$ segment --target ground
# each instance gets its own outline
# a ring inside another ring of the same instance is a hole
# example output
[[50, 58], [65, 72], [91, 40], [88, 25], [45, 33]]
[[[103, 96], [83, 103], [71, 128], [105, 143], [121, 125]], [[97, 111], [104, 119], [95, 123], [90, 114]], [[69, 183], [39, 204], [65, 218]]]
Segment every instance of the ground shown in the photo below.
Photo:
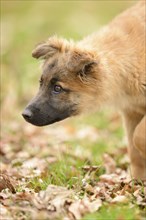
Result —
[[0, 153], [1, 157], [0, 195], [2, 219], [15, 219], [13, 220], [22, 219], [62, 219], [66, 220], [83, 219], [100, 219], [123, 220], [144, 219], [146, 201], [144, 195], [145, 183], [139, 180], [130, 179], [129, 159], [128, 161], [126, 144], [120, 118], [117, 114], [102, 112], [89, 116], [69, 119], [51, 126], [40, 128], [35, 127], [23, 121], [19, 122], [9, 122], [9, 126], [5, 125], [2, 133]]

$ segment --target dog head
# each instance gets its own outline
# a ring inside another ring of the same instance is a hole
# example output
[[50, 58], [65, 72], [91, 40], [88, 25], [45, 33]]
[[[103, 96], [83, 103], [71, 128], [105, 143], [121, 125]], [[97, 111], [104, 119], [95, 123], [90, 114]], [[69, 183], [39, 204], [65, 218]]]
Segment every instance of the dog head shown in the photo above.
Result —
[[100, 81], [100, 78], [97, 73], [98, 71], [98, 63], [93, 51], [83, 49], [82, 47], [71, 42], [55, 37], [53, 37], [42, 43], [37, 46], [32, 53], [32, 57], [43, 59], [42, 72], [40, 79], [40, 86], [39, 90], [37, 94], [27, 106], [22, 114], [26, 121], [38, 126], [42, 126], [50, 124], [64, 119], [71, 116], [77, 115], [88, 110], [89, 109], [93, 108], [94, 104], [95, 93], [98, 93], [97, 81]]

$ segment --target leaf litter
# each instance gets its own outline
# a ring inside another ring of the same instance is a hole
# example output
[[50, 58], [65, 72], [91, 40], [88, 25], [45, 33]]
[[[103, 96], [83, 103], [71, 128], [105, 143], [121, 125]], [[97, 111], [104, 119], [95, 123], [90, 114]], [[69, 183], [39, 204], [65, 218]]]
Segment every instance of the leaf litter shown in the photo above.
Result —
[[[17, 138], [11, 134], [8, 139], [4, 134], [1, 143], [0, 154], [2, 159], [0, 165], [1, 170], [0, 177], [0, 201], [1, 219], [10, 220], [24, 219], [41, 220], [50, 219], [77, 220], [81, 219], [88, 213], [93, 213], [98, 211], [102, 206], [116, 204], [126, 204], [139, 206], [141, 210], [144, 210], [146, 206], [146, 181], [131, 180], [127, 167], [123, 166], [125, 162], [124, 150], [119, 149], [112, 155], [106, 153], [103, 156], [101, 166], [86, 165], [82, 167], [82, 179], [79, 187], [72, 187], [56, 185], [50, 183], [45, 185], [44, 189], [41, 187], [36, 188], [31, 185], [35, 177], [40, 184], [40, 187], [44, 182], [46, 175], [49, 171], [49, 166], [56, 163], [66, 152], [65, 142], [63, 142], [63, 137], [55, 129], [49, 130], [49, 145], [51, 142], [51, 147], [47, 145], [45, 141], [41, 141], [46, 134], [39, 132], [35, 127], [24, 126], [24, 131]], [[97, 131], [90, 128], [72, 134], [74, 138], [84, 138], [84, 132], [91, 131], [92, 135], [90, 139], [94, 142], [98, 135], [93, 133]], [[64, 141], [70, 139], [70, 128], [62, 131], [66, 136]], [[69, 149], [66, 155], [74, 156], [74, 159], [77, 158], [77, 153], [69, 152]], [[115, 159], [121, 155], [121, 159], [118, 163]], [[20, 127], [14, 126], [17, 132]], [[31, 143], [26, 142], [28, 136]], [[79, 153], [79, 159], [82, 157]], [[126, 157], [126, 165], [128, 163]], [[56, 139], [56, 133], [57, 135], [57, 142]], [[53, 133], [54, 140], [52, 137]]]

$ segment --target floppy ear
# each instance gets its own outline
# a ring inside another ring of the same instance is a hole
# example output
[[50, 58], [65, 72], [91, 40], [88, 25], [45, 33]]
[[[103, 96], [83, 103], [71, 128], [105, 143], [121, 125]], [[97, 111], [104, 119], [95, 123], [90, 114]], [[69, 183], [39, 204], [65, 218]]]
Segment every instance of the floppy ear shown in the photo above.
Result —
[[74, 49], [76, 50], [71, 51], [69, 56], [69, 60], [68, 61], [67, 66], [69, 70], [75, 72], [82, 77], [92, 72], [94, 66], [97, 65], [97, 62], [94, 57], [94, 53], [91, 51], [87, 51], [83, 50], [85, 51], [78, 49]]
[[43, 44], [39, 44], [32, 52], [32, 55], [33, 57], [39, 59], [37, 58], [45, 59], [50, 56], [54, 55], [57, 51], [57, 48], [53, 47], [52, 46], [47, 44], [48, 43], [41, 43]]
[[33, 57], [39, 59], [37, 58], [45, 59], [49, 57], [54, 55], [55, 53], [60, 52], [61, 52], [64, 46], [65, 42], [66, 41], [62, 39], [58, 39], [57, 37], [53, 37], [49, 38], [46, 42], [43, 42], [37, 45], [35, 49], [32, 51], [32, 55]]

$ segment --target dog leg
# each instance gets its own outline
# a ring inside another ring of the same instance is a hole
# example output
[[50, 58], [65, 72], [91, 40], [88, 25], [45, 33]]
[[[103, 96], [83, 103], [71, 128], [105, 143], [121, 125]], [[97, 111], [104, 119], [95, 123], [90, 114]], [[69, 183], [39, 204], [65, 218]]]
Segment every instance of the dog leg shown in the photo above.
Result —
[[133, 137], [133, 142], [136, 149], [138, 150], [142, 157], [146, 159], [146, 115], [145, 115], [137, 126], [136, 126]]
[[[142, 126], [140, 121], [142, 120], [143, 116], [143, 115], [138, 114], [134, 112], [124, 112], [124, 116], [125, 122], [128, 138], [129, 145], [128, 150], [129, 155], [131, 163], [131, 170], [132, 178], [136, 178], [145, 179], [146, 177], [146, 160], [143, 156], [142, 158], [140, 151], [136, 148], [139, 148], [138, 145], [135, 147], [133, 139], [135, 139], [132, 137], [136, 137], [134, 133], [135, 132], [137, 131], [139, 134], [139, 129], [137, 130], [135, 129], [137, 126], [139, 124], [141, 129], [142, 129], [143, 124], [144, 122], [142, 121]], [[142, 137], [142, 142], [144, 141], [143, 138], [145, 137]], [[139, 135], [139, 139], [141, 138]], [[144, 149], [143, 146], [142, 149]], [[140, 122], [140, 125], [139, 123]]]

